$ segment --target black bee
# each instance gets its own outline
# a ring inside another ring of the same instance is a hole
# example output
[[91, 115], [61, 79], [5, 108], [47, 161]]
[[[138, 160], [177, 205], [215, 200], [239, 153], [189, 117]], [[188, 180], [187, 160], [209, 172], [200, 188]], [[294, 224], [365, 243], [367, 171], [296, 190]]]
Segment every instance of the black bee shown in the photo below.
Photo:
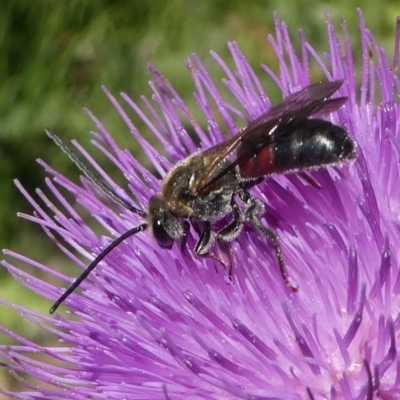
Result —
[[[150, 198], [147, 213], [132, 206], [120, 197], [91, 171], [66, 144], [50, 130], [45, 131], [74, 162], [90, 180], [115, 202], [146, 219], [144, 223], [127, 231], [102, 251], [81, 275], [63, 294], [51, 308], [50, 313], [54, 313], [59, 306], [80, 284], [103, 258], [126, 238], [149, 228], [160, 247], [170, 250], [176, 240], [180, 240], [180, 246], [184, 251], [191, 225], [200, 233], [194, 252], [199, 256], [215, 256], [209, 251], [216, 242], [224, 251], [231, 251], [227, 244], [240, 234], [245, 221], [252, 223], [256, 228], [274, 247], [283, 281], [293, 290], [298, 289], [290, 284], [277, 234], [261, 224], [260, 219], [264, 212], [264, 204], [247, 191], [269, 175], [315, 169], [330, 165], [340, 164], [355, 159], [355, 143], [344, 129], [325, 120], [309, 117], [319, 114], [332, 112], [340, 107], [348, 100], [344, 97], [329, 99], [343, 85], [341, 80], [309, 85], [302, 90], [289, 96], [281, 103], [272, 107], [231, 138], [204, 151], [196, 153], [180, 161], [165, 177], [159, 194]], [[214, 230], [212, 224], [231, 214], [233, 220], [218, 230]], [[241, 209], [237, 203], [238, 198], [245, 205]], [[232, 275], [232, 262], [228, 269], [228, 276]]]

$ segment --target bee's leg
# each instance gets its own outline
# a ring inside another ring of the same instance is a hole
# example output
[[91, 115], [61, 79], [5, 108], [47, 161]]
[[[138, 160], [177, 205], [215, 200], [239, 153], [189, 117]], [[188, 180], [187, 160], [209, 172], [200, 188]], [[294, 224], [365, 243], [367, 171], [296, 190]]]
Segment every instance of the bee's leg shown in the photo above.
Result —
[[233, 218], [231, 222], [227, 225], [219, 230], [216, 234], [216, 239], [220, 242], [230, 242], [238, 237], [243, 227], [243, 217], [242, 213], [239, 208], [234, 199], [233, 195], [231, 201], [231, 206], [233, 213]]
[[[228, 243], [235, 239], [241, 232], [243, 225], [243, 217], [239, 208], [234, 200], [232, 195], [231, 205], [233, 212], [233, 220], [227, 225], [216, 232], [211, 231], [211, 226], [209, 222], [204, 222], [204, 229], [201, 234], [195, 249], [195, 253], [200, 256], [208, 256], [213, 258], [222, 264], [227, 271], [229, 281], [232, 281], [233, 273], [233, 257], [232, 250]], [[229, 258], [229, 263], [228, 265], [216, 255], [211, 253], [209, 251], [216, 240], [220, 248]]]
[[294, 292], [298, 290], [298, 286], [294, 286], [290, 281], [289, 277], [284, 260], [284, 258], [278, 235], [273, 231], [264, 227], [261, 223], [260, 219], [263, 214], [265, 210], [264, 205], [261, 201], [251, 196], [247, 191], [243, 190], [238, 193], [241, 199], [246, 203], [247, 207], [245, 215], [245, 219], [253, 224], [262, 235], [273, 245], [278, 261], [280, 272], [283, 279], [287, 286]]
[[234, 266], [232, 249], [229, 243], [237, 237], [240, 233], [243, 227], [243, 216], [238, 206], [235, 201], [234, 196], [232, 196], [231, 201], [231, 206], [233, 214], [233, 218], [231, 222], [222, 228], [214, 234], [215, 237], [213, 241], [216, 240], [219, 247], [228, 257], [229, 261], [227, 264], [218, 257], [214, 255], [210, 254], [209, 255], [220, 262], [224, 267], [227, 271], [228, 275], [228, 280], [231, 284], [233, 281], [233, 268]]
[[233, 258], [233, 254], [232, 249], [230, 243], [221, 239], [217, 241], [219, 248], [228, 256], [229, 262], [227, 263], [224, 262], [220, 259], [218, 259], [221, 264], [222, 264], [228, 275], [227, 278], [227, 283], [234, 283], [233, 276], [233, 265], [234, 267]]
[[195, 247], [194, 252], [199, 256], [208, 256], [209, 254], [209, 250], [215, 241], [215, 233], [211, 231], [211, 226], [210, 222], [206, 221], [203, 225], [203, 230], [200, 234], [198, 241]]
[[[195, 254], [201, 257], [210, 257], [214, 259], [224, 265], [220, 259], [215, 255], [210, 253], [209, 251], [215, 241], [215, 232], [212, 232], [210, 222], [206, 221], [203, 225], [203, 231], [200, 232], [200, 236], [194, 250]], [[215, 266], [216, 272], [218, 272], [218, 270]], [[198, 223], [197, 226], [199, 228]]]
[[233, 254], [232, 249], [229, 243], [230, 242], [238, 237], [241, 232], [243, 228], [243, 215], [235, 201], [233, 195], [231, 201], [231, 205], [233, 212], [233, 218], [231, 222], [227, 225], [219, 230], [216, 234], [216, 239], [220, 248], [224, 253], [228, 255], [229, 259], [229, 264], [226, 268], [228, 273], [228, 278], [229, 282], [233, 282]]
[[190, 225], [189, 222], [185, 221], [182, 221], [183, 230], [183, 234], [181, 238], [180, 245], [181, 250], [184, 255], [186, 255], [187, 254], [186, 249], [187, 241], [190, 229]]

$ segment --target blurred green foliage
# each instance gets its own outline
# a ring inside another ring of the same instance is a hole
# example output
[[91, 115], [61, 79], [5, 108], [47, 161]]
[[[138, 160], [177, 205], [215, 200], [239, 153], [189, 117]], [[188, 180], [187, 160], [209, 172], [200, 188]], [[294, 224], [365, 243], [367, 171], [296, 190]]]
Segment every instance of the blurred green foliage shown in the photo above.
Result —
[[[195, 51], [215, 77], [220, 75], [208, 52], [213, 49], [230, 62], [226, 42], [235, 39], [258, 72], [260, 63], [266, 63], [277, 71], [277, 64], [266, 39], [267, 34], [274, 33], [273, 18], [274, 10], [288, 25], [296, 45], [298, 28], [304, 30], [307, 39], [320, 53], [328, 48], [324, 12], [329, 11], [336, 26], [340, 27], [340, 16], [344, 17], [351, 35], [355, 52], [359, 51], [359, 24], [355, 7], [361, 7], [368, 27], [388, 51], [393, 50], [395, 19], [400, 13], [400, 4], [397, 0], [375, 1], [371, 0], [357, 1], [339, 0], [335, 2], [316, 0], [254, 0], [245, 2], [241, 0], [161, 0], [145, 1], [123, 0], [101, 0], [37, 1], [19, 0], [0, 3], [0, 246], [14, 249], [50, 265], [55, 265], [50, 260], [57, 256], [56, 248], [36, 226], [15, 217], [17, 210], [30, 213], [30, 208], [12, 184], [12, 179], [19, 178], [31, 194], [35, 187], [43, 187], [44, 174], [34, 160], [39, 157], [67, 175], [77, 174], [73, 165], [44, 134], [44, 129], [49, 126], [67, 140], [77, 138], [86, 145], [89, 139], [87, 132], [95, 127], [82, 110], [85, 105], [100, 117], [121, 145], [138, 152], [121, 120], [99, 88], [104, 83], [112, 93], [126, 92], [135, 100], [142, 94], [149, 95], [147, 63], [152, 63], [173, 84], [189, 106], [194, 107], [192, 96], [194, 88], [184, 63], [185, 59]], [[27, 293], [10, 276], [0, 270], [1, 297], [42, 311], [49, 303]], [[34, 338], [38, 330], [30, 331], [20, 317], [1, 307], [0, 322]]]

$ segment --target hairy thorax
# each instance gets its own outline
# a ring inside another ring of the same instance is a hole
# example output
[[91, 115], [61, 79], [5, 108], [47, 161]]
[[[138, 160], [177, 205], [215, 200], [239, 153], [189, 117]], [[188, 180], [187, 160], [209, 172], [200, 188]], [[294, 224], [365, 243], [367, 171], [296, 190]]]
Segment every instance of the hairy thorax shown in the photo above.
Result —
[[[196, 153], [176, 165], [165, 178], [161, 192], [165, 208], [177, 217], [186, 218], [193, 218], [197, 220], [210, 221], [216, 220], [228, 214], [231, 210], [231, 201], [234, 190], [239, 184], [236, 169], [231, 170], [218, 180], [218, 183], [204, 186], [205, 182], [212, 177], [206, 177], [209, 169], [209, 158], [200, 153]], [[225, 167], [221, 164], [218, 169]]]

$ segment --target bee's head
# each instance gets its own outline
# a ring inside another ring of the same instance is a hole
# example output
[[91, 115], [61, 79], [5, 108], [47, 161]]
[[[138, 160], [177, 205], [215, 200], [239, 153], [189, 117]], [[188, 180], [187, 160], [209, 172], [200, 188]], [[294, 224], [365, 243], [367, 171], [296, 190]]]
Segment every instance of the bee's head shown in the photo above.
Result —
[[180, 221], [170, 212], [166, 209], [164, 199], [159, 195], [154, 195], [149, 202], [149, 211], [148, 215], [149, 225], [155, 239], [161, 248], [171, 249], [175, 240], [181, 237], [183, 232]]

